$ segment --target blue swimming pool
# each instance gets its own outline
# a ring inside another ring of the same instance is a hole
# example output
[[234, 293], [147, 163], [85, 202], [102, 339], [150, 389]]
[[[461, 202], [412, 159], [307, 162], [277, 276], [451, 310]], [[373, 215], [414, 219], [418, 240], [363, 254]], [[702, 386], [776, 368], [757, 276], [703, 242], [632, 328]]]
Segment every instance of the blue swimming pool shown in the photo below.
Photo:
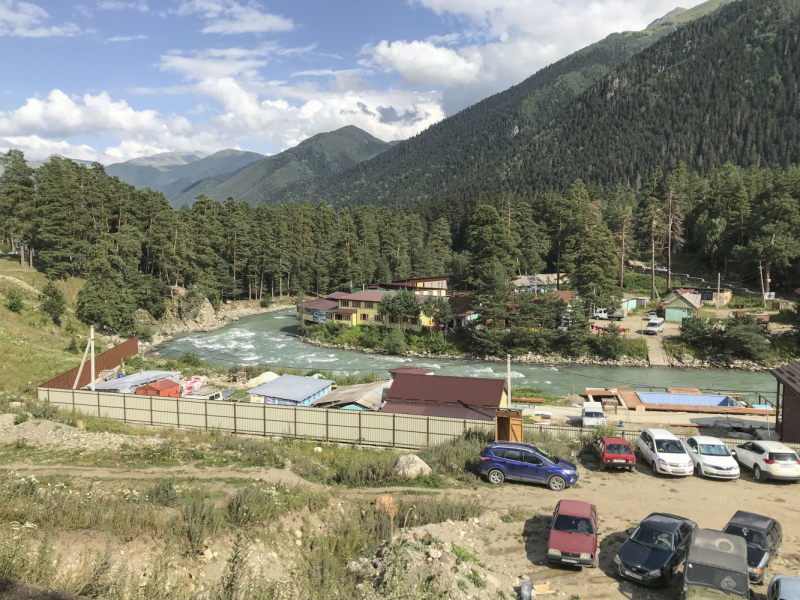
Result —
[[736, 406], [734, 399], [728, 396], [703, 395], [691, 394], [653, 393], [645, 393], [639, 392], [638, 394], [641, 400], [645, 404], [660, 405], [676, 405], [730, 407]]

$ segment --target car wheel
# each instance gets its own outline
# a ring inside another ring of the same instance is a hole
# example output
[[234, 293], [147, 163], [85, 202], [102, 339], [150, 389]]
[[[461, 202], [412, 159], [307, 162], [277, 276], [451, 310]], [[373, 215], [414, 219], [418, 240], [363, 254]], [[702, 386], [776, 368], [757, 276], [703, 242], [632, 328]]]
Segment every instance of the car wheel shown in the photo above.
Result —
[[497, 469], [492, 469], [488, 474], [488, 480], [491, 484], [496, 485], [502, 484], [504, 482], [505, 478], [504, 474], [501, 470]]
[[763, 474], [759, 466], [755, 465], [753, 471], [753, 476], [755, 480], [759, 482], [763, 482], [764, 480]]
[[630, 467], [627, 467], [628, 472], [632, 472], [634, 469], [634, 467], [632, 466], [628, 466]]
[[700, 463], [697, 463], [695, 466], [695, 473], [698, 477], [702, 477], [703, 476], [702, 469]]
[[558, 492], [563, 491], [566, 487], [566, 481], [563, 477], [559, 476], [552, 476], [548, 481], [548, 486], [550, 490]]

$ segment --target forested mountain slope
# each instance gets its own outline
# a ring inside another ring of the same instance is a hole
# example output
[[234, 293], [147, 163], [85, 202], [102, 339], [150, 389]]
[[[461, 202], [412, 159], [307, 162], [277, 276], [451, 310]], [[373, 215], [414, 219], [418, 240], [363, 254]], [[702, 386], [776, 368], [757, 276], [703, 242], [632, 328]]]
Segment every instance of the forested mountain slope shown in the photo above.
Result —
[[245, 167], [263, 158], [263, 154], [227, 149], [196, 160], [180, 160], [179, 156], [170, 158], [171, 152], [166, 156], [160, 155], [107, 166], [106, 171], [109, 175], [118, 177], [123, 181], [139, 188], [147, 187], [163, 193], [168, 198], [179, 194], [185, 189], [208, 177], [230, 177]]
[[443, 194], [448, 186], [465, 178], [482, 165], [505, 155], [516, 147], [537, 135], [578, 95], [620, 63], [675, 30], [678, 25], [713, 11], [730, 0], [710, 0], [694, 9], [673, 14], [655, 22], [645, 31], [614, 34], [543, 69], [516, 86], [488, 98], [444, 120], [416, 136], [398, 143], [396, 147], [339, 175], [295, 185], [270, 201], [325, 200], [333, 204], [408, 203]]
[[229, 197], [255, 205], [265, 203], [275, 205], [274, 198], [291, 185], [312, 181], [344, 171], [383, 152], [392, 145], [376, 138], [355, 126], [347, 126], [332, 132], [318, 134], [279, 154], [264, 158], [226, 181], [205, 180], [188, 189], [181, 195], [170, 200], [174, 207], [192, 203], [201, 192], [220, 202]]

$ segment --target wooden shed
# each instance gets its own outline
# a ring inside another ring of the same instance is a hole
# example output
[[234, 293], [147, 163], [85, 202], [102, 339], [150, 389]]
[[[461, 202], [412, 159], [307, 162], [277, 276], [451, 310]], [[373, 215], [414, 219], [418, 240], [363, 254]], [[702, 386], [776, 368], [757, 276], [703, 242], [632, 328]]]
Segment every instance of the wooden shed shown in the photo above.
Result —
[[172, 380], [166, 379], [137, 387], [135, 393], [138, 395], [143, 395], [178, 398], [180, 395], [180, 385]]
[[776, 431], [783, 443], [800, 443], [800, 361], [770, 371], [777, 381]]
[[496, 441], [500, 441], [523, 442], [523, 420], [521, 411], [507, 410], [496, 410]]

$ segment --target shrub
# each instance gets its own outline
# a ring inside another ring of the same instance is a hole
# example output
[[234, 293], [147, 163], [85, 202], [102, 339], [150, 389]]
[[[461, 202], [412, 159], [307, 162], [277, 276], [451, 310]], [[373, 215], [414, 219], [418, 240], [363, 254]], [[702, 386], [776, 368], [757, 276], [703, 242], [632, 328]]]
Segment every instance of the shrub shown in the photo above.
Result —
[[175, 506], [178, 502], [178, 496], [173, 479], [159, 479], [149, 490], [146, 495], [149, 502], [156, 506], [170, 507]]
[[70, 342], [65, 351], [74, 354], [79, 354], [81, 351], [78, 345], [76, 340], [73, 336], [73, 338], [71, 338]]
[[28, 403], [27, 407], [32, 416], [37, 419], [43, 419], [50, 420], [54, 419], [58, 416], [60, 409], [58, 405], [45, 402], [38, 402], [34, 403]]
[[53, 281], [48, 281], [42, 290], [40, 297], [40, 310], [50, 316], [54, 322], [58, 322], [60, 318], [64, 313], [66, 309], [66, 301], [63, 292], [57, 287]]
[[748, 315], [727, 320], [724, 332], [721, 337], [722, 347], [727, 352], [736, 356], [757, 361], [764, 360], [770, 353], [771, 348], [764, 336], [761, 328], [752, 316]]
[[14, 423], [15, 425], [19, 425], [29, 420], [30, 416], [28, 413], [24, 412], [22, 413], [16, 414], [14, 418]]
[[178, 302], [178, 312], [181, 319], [186, 320], [190, 320], [196, 318], [199, 313], [202, 306], [206, 299], [202, 293], [195, 288], [192, 288], [181, 297]]
[[401, 330], [397, 329], [392, 329], [386, 338], [384, 347], [390, 354], [397, 355], [404, 354], [407, 350], [407, 345], [405, 333]]
[[205, 366], [205, 363], [201, 357], [194, 353], [186, 353], [179, 358], [178, 361], [182, 366], [193, 368], [200, 368]]
[[14, 288], [10, 288], [6, 293], [6, 308], [12, 312], [16, 313], [20, 313], [24, 309], [24, 305], [21, 294]]
[[266, 487], [250, 486], [239, 489], [236, 493], [229, 497], [225, 507], [229, 522], [236, 527], [242, 527], [272, 521], [287, 512], [307, 507], [313, 510], [319, 510], [327, 504], [327, 496], [323, 496], [310, 491], [306, 488], [279, 485], [272, 487]]
[[693, 348], [709, 350], [713, 348], [718, 341], [719, 331], [717, 321], [699, 317], [691, 317], [682, 324], [680, 331], [680, 341]]
[[611, 360], [615, 360], [623, 356], [625, 347], [625, 340], [621, 337], [619, 328], [616, 323], [611, 322], [599, 336], [595, 336], [594, 340], [595, 349], [598, 355], [602, 358]]
[[268, 298], [262, 298], [259, 303], [261, 308], [269, 308], [271, 305], [271, 300]]
[[186, 538], [188, 539], [191, 551], [195, 553], [201, 549], [207, 536], [215, 534], [219, 521], [213, 503], [204, 498], [197, 496], [182, 507], [182, 517], [184, 525]]

